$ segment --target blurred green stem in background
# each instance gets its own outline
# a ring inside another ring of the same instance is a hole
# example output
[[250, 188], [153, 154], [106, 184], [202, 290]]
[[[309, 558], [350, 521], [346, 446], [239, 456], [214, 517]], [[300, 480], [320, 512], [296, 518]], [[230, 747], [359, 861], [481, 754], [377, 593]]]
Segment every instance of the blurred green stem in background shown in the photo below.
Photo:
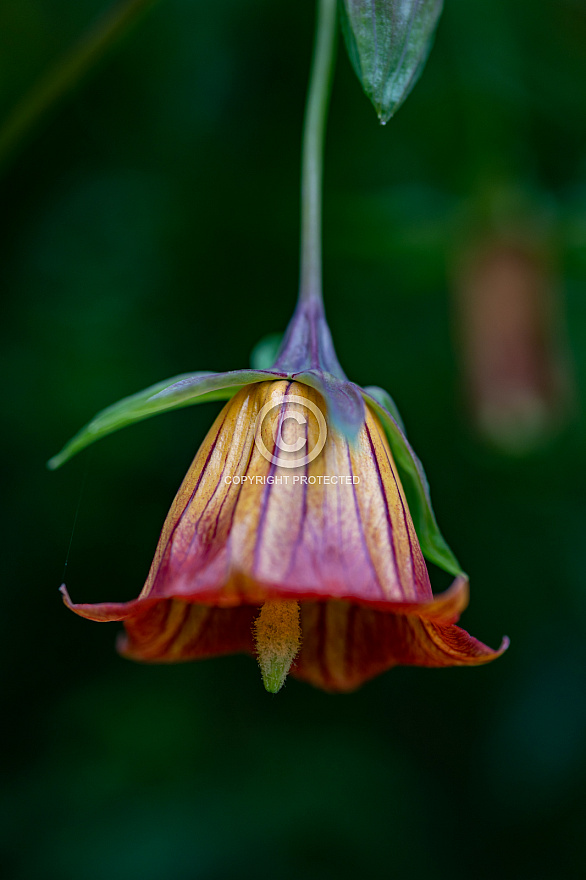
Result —
[[6, 165], [21, 142], [42, 119], [53, 106], [73, 89], [119, 38], [123, 36], [142, 14], [158, 0], [120, 0], [91, 28], [21, 100], [0, 127], [0, 168]]
[[315, 43], [304, 123], [302, 153], [301, 214], [301, 258], [300, 299], [305, 301], [314, 300], [322, 301], [322, 273], [321, 236], [323, 159], [325, 127], [334, 65], [337, 27], [337, 0], [319, 0], [318, 6]]

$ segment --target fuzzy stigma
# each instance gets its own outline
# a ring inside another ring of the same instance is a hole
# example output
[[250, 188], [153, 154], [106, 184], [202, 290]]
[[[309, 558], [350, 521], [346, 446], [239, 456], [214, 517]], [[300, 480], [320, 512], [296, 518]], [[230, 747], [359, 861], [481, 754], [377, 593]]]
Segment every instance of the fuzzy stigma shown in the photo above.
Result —
[[253, 625], [253, 631], [263, 683], [268, 692], [277, 693], [284, 683], [293, 661], [298, 653], [301, 642], [301, 631], [299, 617], [299, 605], [296, 601], [278, 600], [268, 600], [262, 606], [260, 612]]

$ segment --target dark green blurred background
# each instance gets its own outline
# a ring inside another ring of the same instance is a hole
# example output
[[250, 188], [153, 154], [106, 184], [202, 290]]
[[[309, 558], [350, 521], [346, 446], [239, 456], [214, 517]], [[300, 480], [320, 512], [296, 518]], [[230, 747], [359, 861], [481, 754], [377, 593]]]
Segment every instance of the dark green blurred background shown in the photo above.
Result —
[[[108, 438], [54, 474], [44, 463], [98, 409], [154, 382], [189, 370], [243, 368], [257, 339], [287, 325], [297, 287], [299, 142], [314, 17], [314, 2], [162, 0], [20, 147], [3, 170], [1, 255], [4, 514], [2, 645], [4, 765], [2, 849], [9, 880], [150, 880], [396, 877], [554, 878], [584, 876], [586, 753], [586, 427], [579, 399], [586, 380], [586, 4], [581, 0], [448, 0], [425, 75], [395, 119], [382, 130], [340, 47], [327, 146], [324, 241], [326, 304], [341, 361], [352, 380], [382, 385], [394, 395], [429, 477], [440, 526], [471, 578], [472, 599], [462, 625], [494, 647], [506, 632], [513, 642], [507, 655], [488, 667], [444, 670], [394, 669], [350, 696], [332, 697], [291, 680], [276, 699], [264, 693], [254, 661], [240, 656], [173, 667], [134, 666], [113, 651], [117, 627], [82, 621], [63, 609], [58, 592], [81, 490], [85, 482], [66, 577], [74, 601], [127, 600], [139, 594], [172, 496], [220, 406], [209, 404], [158, 417]], [[509, 458], [487, 448], [468, 424], [451, 316], [450, 267], [471, 226], [482, 228], [485, 194], [499, 188], [519, 195], [546, 223], [565, 299], [577, 402], [566, 430], [529, 456]], [[0, 11], [0, 107], [4, 116], [104, 9], [104, 0], [2, 0]], [[448, 579], [433, 571], [438, 591]]]

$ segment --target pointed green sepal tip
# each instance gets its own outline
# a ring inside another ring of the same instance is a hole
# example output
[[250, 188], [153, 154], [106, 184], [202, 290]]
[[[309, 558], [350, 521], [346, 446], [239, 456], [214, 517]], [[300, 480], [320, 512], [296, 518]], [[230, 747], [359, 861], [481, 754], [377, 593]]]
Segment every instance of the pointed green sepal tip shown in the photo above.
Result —
[[253, 627], [253, 631], [257, 652], [257, 656], [263, 683], [267, 692], [277, 694], [282, 687], [300, 647], [301, 634], [298, 603], [294, 601], [280, 600], [269, 600], [264, 603]]
[[443, 0], [342, 0], [340, 5], [342, 26], [346, 45], [352, 64], [365, 93], [372, 103], [382, 125], [386, 124], [404, 101], [417, 81], [424, 67], [431, 48], [436, 27], [443, 9]]

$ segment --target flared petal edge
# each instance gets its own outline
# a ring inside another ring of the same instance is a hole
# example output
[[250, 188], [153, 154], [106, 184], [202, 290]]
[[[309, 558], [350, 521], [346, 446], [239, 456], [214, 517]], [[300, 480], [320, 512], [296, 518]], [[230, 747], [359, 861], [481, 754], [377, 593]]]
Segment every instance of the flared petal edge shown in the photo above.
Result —
[[154, 605], [170, 600], [226, 610], [243, 606], [256, 607], [268, 600], [285, 600], [320, 603], [334, 601], [339, 601], [385, 613], [404, 615], [413, 615], [441, 624], [454, 623], [468, 604], [469, 592], [467, 578], [463, 576], [456, 579], [449, 589], [425, 602], [403, 602], [370, 600], [351, 595], [328, 596], [308, 590], [292, 590], [281, 586], [261, 585], [243, 578], [234, 578], [228, 588], [207, 589], [191, 593], [182, 591], [165, 595], [147, 596], [124, 602], [86, 603], [73, 603], [64, 583], [60, 588], [64, 603], [68, 608], [79, 616], [98, 622], [115, 622], [140, 617]]
[[334, 602], [325, 604], [311, 603], [301, 606], [301, 619], [304, 638], [301, 651], [291, 670], [291, 675], [330, 692], [350, 692], [381, 673], [397, 665], [412, 665], [436, 668], [485, 664], [499, 657], [508, 647], [508, 638], [503, 639], [501, 646], [495, 651], [453, 624], [441, 624], [412, 615], [384, 614], [368, 608]]
[[[508, 647], [507, 638], [496, 652], [450, 621], [457, 617], [467, 602], [467, 580], [461, 579], [433, 601], [422, 605], [415, 614], [412, 607], [382, 611], [376, 607], [334, 599], [327, 601], [301, 600], [302, 646], [290, 672], [294, 677], [331, 692], [353, 691], [368, 680], [397, 665], [416, 665], [430, 667], [477, 665], [487, 663], [499, 657]], [[258, 603], [225, 607], [180, 599], [148, 598], [127, 603], [104, 603], [100, 605], [74, 605], [62, 586], [64, 600], [68, 607], [80, 615], [96, 621], [124, 620], [126, 632], [120, 633], [117, 646], [122, 656], [143, 662], [165, 663], [186, 661], [234, 653], [255, 654], [251, 625], [258, 612]]]

